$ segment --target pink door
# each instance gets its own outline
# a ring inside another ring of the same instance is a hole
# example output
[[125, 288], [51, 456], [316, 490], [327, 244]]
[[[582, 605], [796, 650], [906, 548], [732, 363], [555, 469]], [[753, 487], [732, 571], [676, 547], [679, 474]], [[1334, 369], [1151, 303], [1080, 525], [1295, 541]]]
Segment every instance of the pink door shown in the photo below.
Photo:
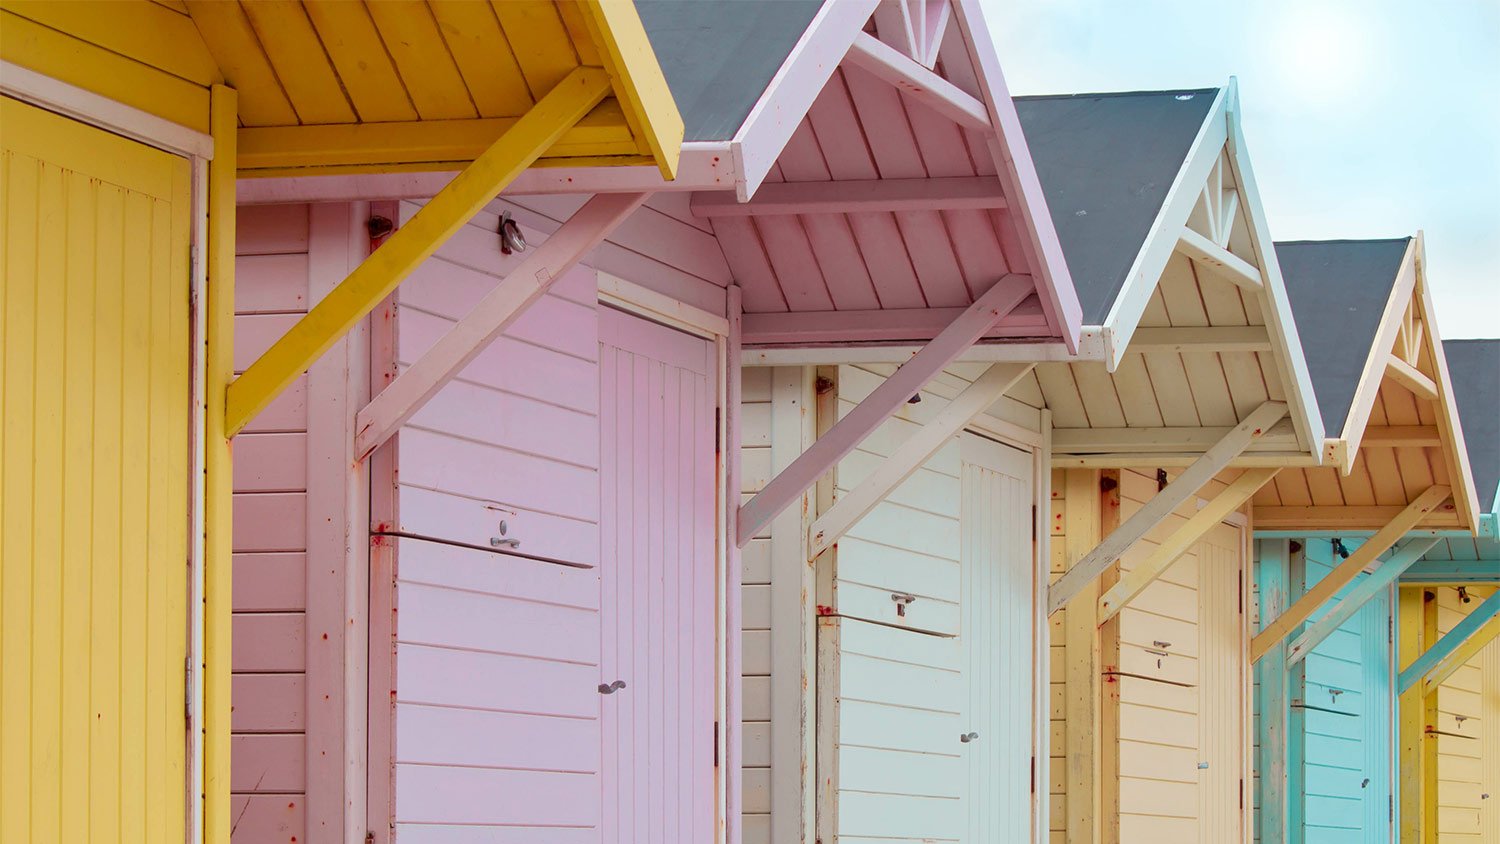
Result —
[[600, 565], [602, 646], [600, 656], [603, 806], [601, 820], [604, 841], [643, 844], [712, 841], [715, 821], [715, 644], [718, 579], [716, 562], [715, 383], [711, 342], [602, 307], [599, 311], [599, 357], [601, 454]]

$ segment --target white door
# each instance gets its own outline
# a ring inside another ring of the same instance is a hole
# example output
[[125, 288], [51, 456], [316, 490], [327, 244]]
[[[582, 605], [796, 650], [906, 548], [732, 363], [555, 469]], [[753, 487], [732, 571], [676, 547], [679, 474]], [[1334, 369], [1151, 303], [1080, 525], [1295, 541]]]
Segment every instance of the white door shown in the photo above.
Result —
[[962, 577], [960, 641], [966, 696], [962, 704], [960, 741], [964, 763], [963, 842], [1023, 842], [1030, 836], [1034, 646], [1033, 477], [1032, 455], [970, 433], [961, 434], [962, 529], [960, 558]]

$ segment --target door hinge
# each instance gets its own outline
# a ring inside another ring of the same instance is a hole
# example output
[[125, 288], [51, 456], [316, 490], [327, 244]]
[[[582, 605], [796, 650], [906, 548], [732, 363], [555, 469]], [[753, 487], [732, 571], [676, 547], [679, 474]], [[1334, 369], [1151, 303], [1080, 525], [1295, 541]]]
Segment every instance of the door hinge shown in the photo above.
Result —
[[1388, 822], [1394, 822], [1394, 795], [1388, 795]]
[[184, 714], [185, 722], [190, 728], [192, 725], [193, 703], [193, 687], [192, 656], [184, 658]]
[[1034, 543], [1038, 538], [1038, 529], [1037, 525], [1038, 517], [1038, 510], [1037, 505], [1033, 504], [1031, 508], [1032, 521], [1032, 539]]
[[715, 407], [715, 455], [720, 454], [722, 450], [723, 429], [722, 424], [722, 408]]
[[1244, 798], [1245, 796], [1244, 781], [1242, 777], [1239, 781], [1238, 795], [1239, 797], [1239, 808], [1242, 812], [1244, 808]]
[[1244, 581], [1242, 577], [1238, 582], [1238, 610], [1240, 614], [1244, 614]]
[[1031, 769], [1030, 773], [1031, 779], [1030, 786], [1030, 790], [1032, 794], [1036, 793], [1037, 768], [1036, 757], [1034, 754], [1031, 758]]
[[715, 768], [719, 767], [719, 722], [715, 721], [713, 725], [713, 739], [712, 743], [713, 749], [713, 764]]
[[1387, 623], [1387, 643], [1389, 644], [1393, 643], [1393, 617], [1388, 616]]

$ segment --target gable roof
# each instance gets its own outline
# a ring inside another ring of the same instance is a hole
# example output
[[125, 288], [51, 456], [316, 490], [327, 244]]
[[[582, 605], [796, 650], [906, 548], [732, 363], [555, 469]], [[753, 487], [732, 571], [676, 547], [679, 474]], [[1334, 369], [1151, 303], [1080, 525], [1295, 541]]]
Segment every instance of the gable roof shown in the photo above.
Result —
[[780, 0], [776, 2], [746, 2], [742, 0], [637, 0], [635, 5], [685, 124], [684, 141], [727, 141], [732, 139], [820, 8], [823, 0]]
[[1016, 107], [1069, 268], [1080, 301], [1084, 325], [1102, 325], [1123, 287], [1131, 268], [1212, 107], [1219, 88], [1143, 92], [1015, 97]]
[[1343, 431], [1378, 328], [1383, 317], [1411, 237], [1391, 239], [1276, 242], [1275, 248], [1292, 306], [1323, 421], [1329, 433]]
[[1500, 339], [1445, 340], [1443, 346], [1453, 387], [1470, 463], [1482, 512], [1493, 512], [1495, 505], [1497, 488], [1500, 484]]

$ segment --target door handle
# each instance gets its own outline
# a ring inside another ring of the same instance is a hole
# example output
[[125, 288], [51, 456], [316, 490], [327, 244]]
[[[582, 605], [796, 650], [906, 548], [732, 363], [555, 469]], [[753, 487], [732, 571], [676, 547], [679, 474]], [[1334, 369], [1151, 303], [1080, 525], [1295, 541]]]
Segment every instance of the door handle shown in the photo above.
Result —
[[626, 683], [622, 680], [617, 680], [607, 684], [602, 683], [598, 685], [597, 689], [600, 694], [605, 695], [613, 694], [615, 691], [626, 688]]
[[968, 732], [960, 736], [960, 741], [963, 743], [969, 743], [976, 740], [980, 735], [976, 732]]

